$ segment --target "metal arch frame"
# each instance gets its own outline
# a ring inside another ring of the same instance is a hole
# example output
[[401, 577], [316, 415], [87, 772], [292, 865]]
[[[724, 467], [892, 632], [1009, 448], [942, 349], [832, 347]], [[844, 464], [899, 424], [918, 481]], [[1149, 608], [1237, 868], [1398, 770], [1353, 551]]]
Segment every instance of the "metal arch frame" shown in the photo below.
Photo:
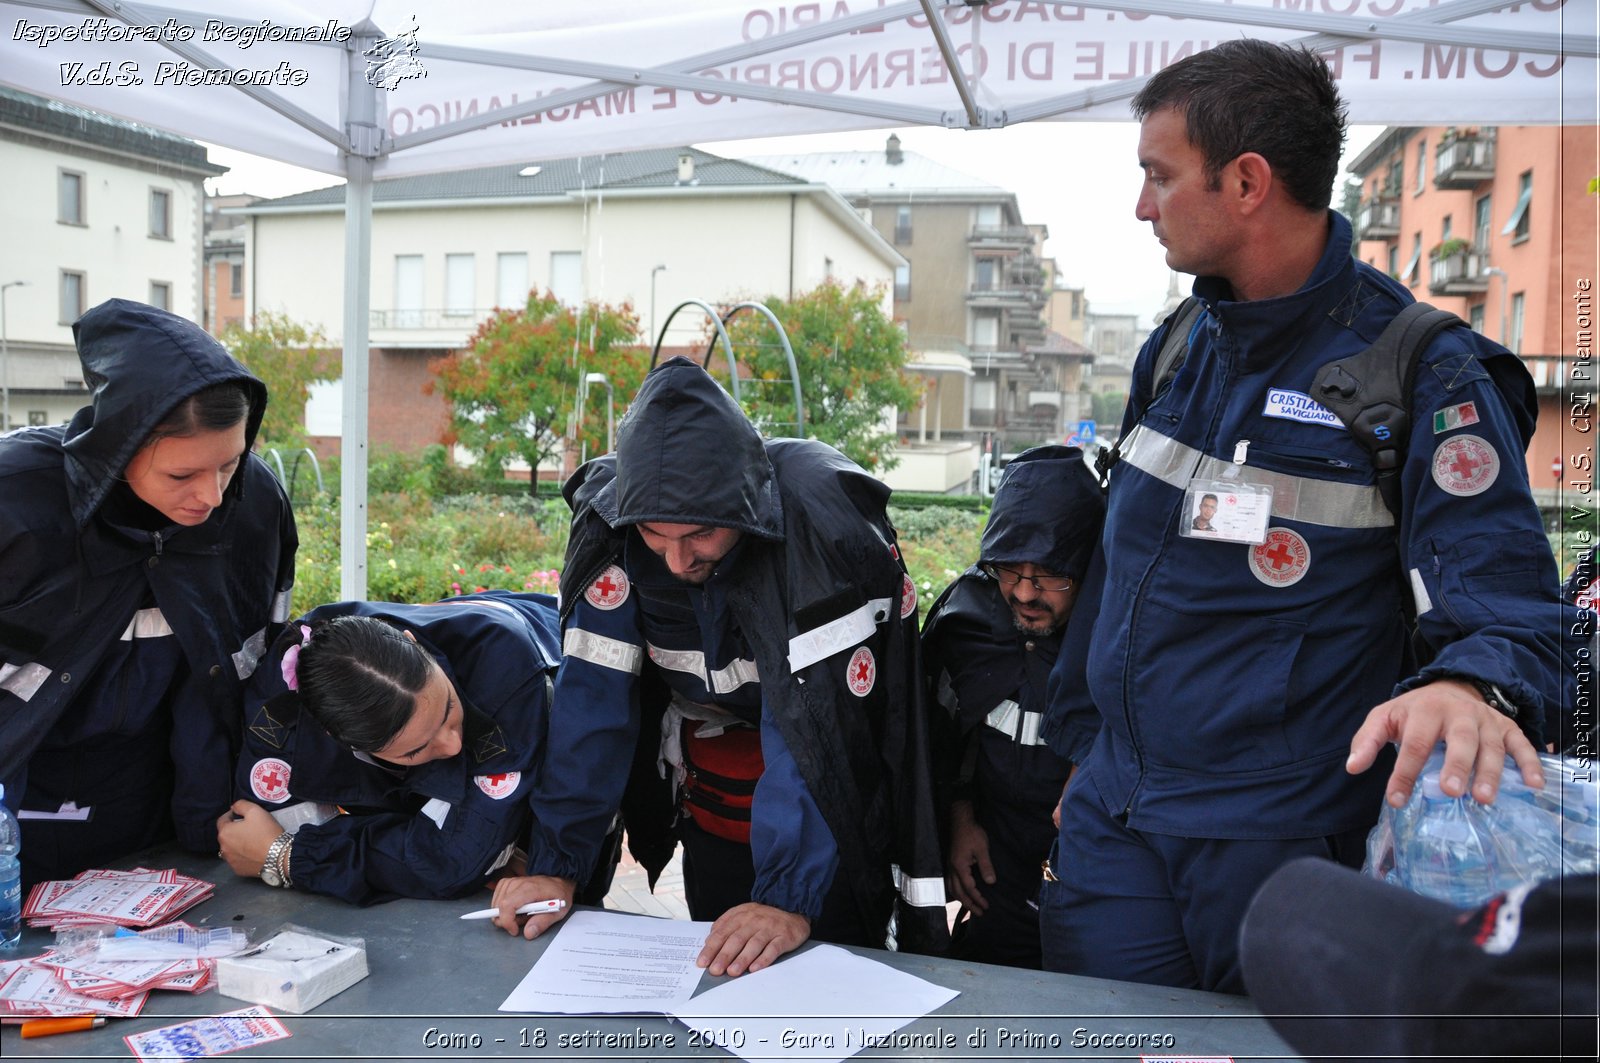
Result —
[[678, 312], [686, 307], [693, 306], [702, 310], [712, 323], [716, 333], [708, 345], [702, 365], [709, 369], [709, 362], [712, 351], [719, 340], [727, 357], [730, 380], [729, 391], [736, 402], [740, 400], [739, 380], [736, 360], [731, 340], [725, 328], [724, 320], [714, 307], [702, 300], [690, 299], [679, 303], [669, 314], [658, 333], [653, 345], [649, 369], [653, 370], [656, 366], [664, 336]]
[[784, 327], [773, 312], [763, 303], [748, 301], [735, 304], [721, 317], [721, 325], [725, 327], [741, 310], [754, 310], [764, 315], [777, 333], [786, 357], [795, 406], [795, 435], [799, 438], [805, 438], [804, 411], [801, 386], [794, 352]]

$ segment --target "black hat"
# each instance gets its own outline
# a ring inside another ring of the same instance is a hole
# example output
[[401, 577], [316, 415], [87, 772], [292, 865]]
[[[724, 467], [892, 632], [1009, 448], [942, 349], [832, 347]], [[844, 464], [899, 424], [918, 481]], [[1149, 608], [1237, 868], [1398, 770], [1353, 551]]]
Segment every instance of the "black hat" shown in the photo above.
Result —
[[1597, 898], [1600, 881], [1594, 874], [1559, 877], [1499, 895], [1480, 908], [1461, 910], [1322, 859], [1304, 858], [1283, 866], [1266, 881], [1251, 903], [1241, 929], [1241, 961], [1247, 990], [1281, 1035], [1300, 1053], [1320, 1058], [1594, 1056], [1596, 1049]]

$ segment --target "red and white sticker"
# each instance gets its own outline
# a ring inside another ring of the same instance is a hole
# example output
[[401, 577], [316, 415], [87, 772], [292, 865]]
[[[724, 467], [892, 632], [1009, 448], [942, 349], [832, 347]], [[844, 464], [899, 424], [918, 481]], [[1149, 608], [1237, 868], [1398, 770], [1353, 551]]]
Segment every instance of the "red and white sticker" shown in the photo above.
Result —
[[274, 758], [262, 758], [252, 767], [250, 775], [251, 789], [257, 798], [268, 803], [281, 803], [289, 797], [290, 765], [282, 759]]
[[1500, 460], [1492, 445], [1480, 437], [1473, 435], [1459, 435], [1447, 439], [1436, 448], [1432, 463], [1432, 475], [1437, 485], [1446, 492], [1458, 496], [1473, 496], [1486, 490], [1494, 483], [1500, 468]]
[[903, 620], [916, 612], [918, 604], [918, 597], [915, 583], [907, 573], [903, 578], [902, 601], [900, 605], [900, 616]]
[[875, 683], [876, 673], [875, 659], [869, 648], [862, 646], [857, 649], [850, 660], [847, 670], [847, 683], [852, 693], [859, 697], [865, 696], [872, 690]]
[[626, 573], [616, 564], [607, 567], [585, 592], [585, 596], [589, 603], [599, 609], [608, 611], [617, 608], [627, 600], [630, 586]]
[[1250, 548], [1249, 563], [1252, 574], [1263, 583], [1272, 587], [1287, 587], [1299, 582], [1309, 569], [1310, 551], [1305, 539], [1295, 531], [1285, 528], [1270, 528], [1263, 543]]
[[474, 778], [475, 783], [481, 791], [489, 797], [497, 800], [502, 799], [515, 792], [519, 784], [520, 772], [509, 772], [490, 775], [481, 775]]

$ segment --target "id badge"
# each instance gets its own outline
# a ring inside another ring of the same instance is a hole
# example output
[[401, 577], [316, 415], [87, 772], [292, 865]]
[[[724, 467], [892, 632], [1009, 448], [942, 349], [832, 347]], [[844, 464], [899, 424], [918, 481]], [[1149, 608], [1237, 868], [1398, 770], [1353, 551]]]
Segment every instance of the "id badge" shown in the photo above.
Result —
[[1180, 522], [1180, 536], [1224, 542], [1234, 542], [1258, 545], [1264, 542], [1270, 518], [1273, 489], [1270, 485], [1228, 480], [1196, 480], [1191, 480], [1185, 492], [1183, 515]]

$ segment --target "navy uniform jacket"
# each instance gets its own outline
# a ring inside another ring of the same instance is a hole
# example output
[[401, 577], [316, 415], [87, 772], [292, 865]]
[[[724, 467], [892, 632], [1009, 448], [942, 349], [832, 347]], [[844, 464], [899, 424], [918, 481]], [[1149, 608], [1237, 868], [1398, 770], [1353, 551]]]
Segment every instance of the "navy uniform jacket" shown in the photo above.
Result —
[[[555, 601], [547, 595], [491, 592], [422, 605], [350, 601], [322, 606], [291, 626], [257, 674], [248, 692], [245, 748], [236, 772], [236, 793], [277, 813], [310, 802], [342, 810], [326, 822], [299, 826], [290, 851], [292, 885], [362, 904], [402, 897], [428, 898], [457, 897], [479, 888], [525, 838], [559, 651]], [[286, 689], [279, 666], [285, 649], [299, 641], [298, 626], [344, 615], [375, 616], [412, 632], [453, 683], [463, 703], [463, 748], [456, 756], [402, 770], [338, 745]]]
[[[1447, 329], [1427, 350], [1416, 373], [1409, 444], [1402, 472], [1403, 514], [1398, 529], [1378, 493], [1369, 456], [1337, 419], [1305, 400], [1318, 367], [1366, 348], [1410, 297], [1403, 287], [1350, 256], [1350, 223], [1330, 211], [1330, 238], [1321, 262], [1300, 292], [1269, 300], [1234, 302], [1224, 281], [1202, 277], [1194, 287], [1204, 306], [1185, 364], [1135, 425], [1131, 418], [1152, 393], [1151, 366], [1165, 331], [1154, 333], [1137, 360], [1121, 461], [1112, 471], [1103, 548], [1105, 589], [1087, 658], [1088, 691], [1105, 722], [1073, 785], [1090, 784], [1107, 810], [1135, 830], [1213, 838], [1288, 838], [1326, 835], [1369, 825], [1380, 806], [1389, 760], [1354, 778], [1343, 770], [1351, 737], [1374, 705], [1436, 677], [1461, 676], [1496, 683], [1522, 710], [1518, 719], [1536, 743], [1542, 718], [1562, 700], [1560, 637], [1564, 624], [1552, 554], [1529, 490], [1522, 456], [1535, 410], [1532, 383], [1518, 359], [1466, 328]], [[1267, 540], [1258, 546], [1179, 536], [1190, 477], [1272, 484], [1274, 488]], [[1433, 660], [1420, 670], [1408, 664], [1401, 595], [1410, 595]]]
[[[887, 489], [833, 449], [811, 440], [761, 440], [708, 374], [684, 359], [672, 359], [651, 374], [618, 434], [620, 452], [672, 453], [671, 464], [640, 458], [626, 479], [612, 455], [588, 463], [566, 485], [575, 514], [563, 576], [563, 659], [551, 737], [564, 756], [549, 763], [529, 857], [529, 871], [584, 880], [615, 811], [625, 807], [631, 849], [650, 867], [671, 851], [652, 751], [660, 713], [641, 709], [641, 690], [654, 674], [698, 700], [718, 700], [749, 717], [757, 681], [765, 770], [752, 807], [752, 852], [756, 869], [755, 900], [814, 916], [834, 874], [843, 875], [869, 923], [886, 924], [897, 887], [906, 904], [899, 925], [908, 944], [943, 928], [943, 889], [932, 806], [925, 719], [921, 719], [914, 598], [884, 511]], [[738, 527], [744, 538], [704, 588], [682, 590], [672, 602], [641, 562], [642, 549], [628, 526], [642, 520]], [[729, 467], [728, 450], [737, 447], [738, 478], [709, 477], [704, 469]], [[637, 745], [648, 752], [634, 762], [631, 785], [620, 771]], [[636, 574], [658, 601], [641, 608]], [[655, 633], [672, 637], [673, 645], [650, 645]], [[675, 633], [666, 622], [674, 609], [681, 619]]]
[[[243, 685], [288, 614], [297, 539], [288, 500], [267, 465], [251, 454], [241, 463], [220, 505], [203, 525], [135, 530], [106, 520], [105, 507], [131, 458], [163, 416], [183, 399], [208, 386], [233, 379], [244, 384], [252, 399], [246, 426], [247, 447], [253, 444], [267, 400], [265, 387], [198, 326], [143, 304], [114, 299], [89, 311], [73, 328], [93, 400], [68, 425], [22, 429], [0, 438], [0, 684], [0, 774], [9, 807], [22, 806], [29, 758], [65, 716], [76, 740], [116, 734], [127, 712], [146, 712], [165, 697], [171, 716], [170, 756], [177, 769], [171, 808], [179, 842], [194, 851], [216, 851], [215, 821], [230, 804], [231, 771], [239, 746]], [[109, 661], [140, 661], [119, 653], [137, 613], [144, 612], [147, 627], [170, 628], [182, 653], [178, 670], [132, 668], [112, 676]]]

